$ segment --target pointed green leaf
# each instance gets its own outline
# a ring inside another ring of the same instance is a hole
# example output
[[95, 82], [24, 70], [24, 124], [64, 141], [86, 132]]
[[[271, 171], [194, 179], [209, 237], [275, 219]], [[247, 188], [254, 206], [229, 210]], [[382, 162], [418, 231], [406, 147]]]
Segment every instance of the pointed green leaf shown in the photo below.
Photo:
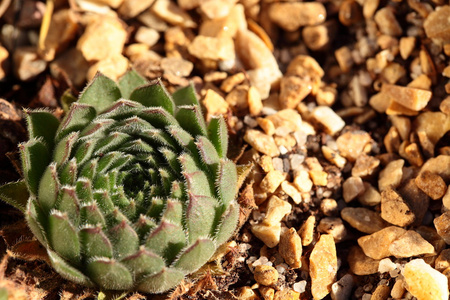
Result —
[[150, 208], [149, 209], [146, 214], [147, 216], [155, 218], [155, 219], [159, 219], [159, 218], [161, 215], [164, 208], [164, 202], [161, 198], [153, 197], [151, 200]]
[[181, 171], [181, 167], [178, 161], [178, 153], [177, 153], [166, 147], [160, 147], [158, 150], [164, 157], [166, 161], [169, 165], [172, 171], [176, 173], [174, 174], [179, 174]]
[[109, 152], [116, 150], [121, 146], [132, 138], [130, 135], [120, 132], [112, 132], [109, 136], [99, 141], [96, 146], [94, 152], [95, 150], [94, 155], [100, 155], [100, 156]]
[[98, 206], [103, 214], [107, 214], [111, 213], [114, 209], [114, 205], [112, 201], [108, 191], [95, 191], [93, 194], [94, 199], [98, 205]]
[[121, 151], [128, 153], [135, 154], [153, 153], [154, 151], [153, 147], [146, 142], [141, 139], [135, 139], [137, 140], [132, 140], [126, 143], [121, 147]]
[[199, 171], [194, 172], [190, 173], [183, 172], [182, 174], [186, 181], [186, 187], [187, 191], [191, 192], [196, 195], [200, 196], [213, 197], [214, 193], [212, 185], [213, 185], [210, 181], [207, 176], [204, 172], [199, 170]]
[[71, 186], [63, 186], [60, 191], [59, 196], [58, 202], [56, 206], [56, 209], [64, 213], [67, 213], [70, 221], [76, 226], [79, 224], [80, 214], [80, 206], [78, 198], [77, 199], [75, 188]]
[[93, 197], [92, 184], [90, 180], [86, 178], [79, 178], [76, 183], [76, 190], [78, 198], [79, 199], [81, 204], [89, 203], [93, 201]]
[[83, 165], [80, 171], [79, 176], [89, 180], [93, 180], [97, 174], [98, 158], [96, 158], [89, 161]]
[[109, 188], [110, 183], [109, 174], [107, 173], [99, 173], [101, 174], [97, 174], [97, 175], [93, 181], [93, 186], [94, 190], [108, 190]]
[[126, 221], [124, 222], [129, 223], [129, 221], [125, 215], [116, 207], [115, 207], [111, 213], [106, 216], [106, 221], [108, 229], [109, 228], [111, 228], [115, 226], [121, 224], [119, 223]]
[[207, 136], [207, 128], [204, 119], [203, 115], [199, 106], [179, 106], [176, 115], [176, 120], [179, 122], [180, 126], [194, 136], [200, 135]]
[[178, 122], [173, 115], [161, 107], [151, 107], [141, 111], [139, 115], [142, 118], [147, 121], [155, 127], [161, 129], [163, 129], [168, 126], [179, 126]]
[[119, 88], [113, 80], [98, 72], [93, 79], [84, 90], [79, 98], [78, 103], [82, 103], [90, 105], [99, 113], [109, 107], [117, 100], [121, 97], [121, 93]]
[[68, 134], [75, 131], [79, 131], [83, 129], [90, 124], [91, 121], [95, 118], [96, 114], [95, 109], [91, 106], [77, 102], [72, 105], [70, 110], [67, 114], [62, 121], [60, 126], [56, 134], [56, 141], [58, 141], [65, 137]]
[[75, 157], [68, 162], [64, 165], [59, 173], [59, 177], [61, 185], [74, 185], [78, 174], [77, 169], [77, 165]]
[[90, 262], [86, 265], [86, 271], [89, 276], [101, 289], [110, 290], [130, 290], [133, 286], [133, 280], [132, 276], [130, 272], [124, 265], [113, 259], [105, 258], [95, 258]]
[[25, 143], [19, 145], [20, 155], [21, 153], [22, 167], [25, 181], [31, 194], [35, 195], [37, 194], [40, 180], [46, 168], [50, 162], [50, 155], [45, 144], [39, 139], [32, 139]]
[[107, 119], [122, 120], [136, 115], [140, 112], [143, 107], [143, 105], [137, 102], [129, 100], [121, 99], [113, 104], [104, 111], [101, 115], [101, 119]]
[[116, 121], [112, 119], [103, 118], [101, 119], [95, 119], [85, 127], [83, 129], [80, 133], [80, 139], [84, 141], [88, 141], [94, 139], [98, 139], [104, 137], [106, 131], [116, 124]]
[[173, 224], [163, 219], [160, 223], [159, 226], [152, 231], [147, 239], [145, 246], [157, 254], [163, 256], [168, 264], [172, 262], [181, 250], [186, 244], [186, 237], [184, 232], [180, 225]]
[[214, 253], [216, 249], [214, 242], [212, 240], [205, 238], [197, 240], [190, 246], [182, 252], [178, 259], [174, 263], [174, 267], [175, 267], [184, 271], [187, 273], [191, 273], [196, 271], [208, 261]]
[[172, 184], [170, 194], [169, 196], [174, 199], [184, 200], [184, 185], [182, 182], [178, 181], [173, 181]]
[[165, 264], [164, 260], [159, 256], [148, 250], [142, 245], [139, 250], [135, 253], [129, 256], [122, 259], [121, 262], [124, 265], [130, 270], [135, 278], [138, 282], [143, 276], [147, 275], [151, 275], [161, 271], [164, 268]]
[[171, 184], [176, 178], [170, 171], [164, 168], [159, 168], [158, 170], [160, 182], [161, 182], [161, 186], [163, 190], [166, 195], [170, 193], [171, 188]]
[[174, 268], [163, 268], [163, 270], [155, 275], [151, 275], [145, 278], [138, 284], [137, 289], [138, 291], [146, 293], [152, 293], [157, 294], [162, 293], [174, 288], [183, 280], [184, 276], [184, 272], [181, 271]]
[[172, 96], [174, 101], [177, 106], [190, 105], [192, 105], [199, 106], [200, 104], [197, 97], [195, 92], [195, 88], [192, 82], [190, 82], [189, 86], [188, 86], [181, 88], [174, 92]]
[[99, 225], [104, 226], [106, 223], [105, 219], [97, 203], [95, 202], [91, 202], [85, 204], [80, 207], [80, 212], [81, 224], [89, 224], [95, 226]]
[[225, 160], [221, 160], [218, 171], [216, 177], [216, 190], [219, 197], [222, 203], [224, 208], [228, 207], [229, 203], [234, 200], [238, 191], [238, 187], [237, 185], [238, 181], [238, 177], [236, 167], [236, 165], [231, 161], [227, 159]]
[[89, 287], [93, 287], [94, 285], [90, 279], [76, 268], [72, 266], [63, 259], [57, 254], [51, 250], [47, 249], [51, 265], [62, 277], [75, 283]]
[[124, 155], [124, 153], [117, 151], [113, 151], [106, 154], [102, 157], [99, 160], [97, 166], [97, 172], [99, 172], [99, 173], [107, 171], [111, 165], [117, 161], [118, 159]]
[[141, 76], [134, 70], [131, 70], [127, 72], [118, 80], [118, 85], [120, 89], [122, 97], [126, 99], [129, 99], [131, 94], [133, 90], [139, 87], [148, 83], [146, 79]]
[[208, 136], [210, 141], [212, 142], [221, 158], [226, 158], [228, 149], [228, 133], [227, 126], [222, 115], [218, 117], [213, 117], [210, 122], [208, 126]]
[[177, 148], [177, 144], [175, 141], [170, 135], [163, 131], [158, 129], [152, 129], [154, 130], [149, 130], [143, 131], [141, 135], [139, 136], [141, 137], [145, 140], [149, 141], [150, 144], [154, 144], [167, 147], [170, 148], [176, 149]]
[[170, 95], [165, 88], [160, 80], [157, 80], [147, 85], [136, 88], [130, 95], [130, 99], [140, 103], [147, 107], [161, 107], [168, 111], [172, 115], [174, 111], [174, 104], [172, 99]]
[[24, 213], [26, 208], [29, 196], [30, 196], [25, 182], [24, 180], [20, 180], [22, 181], [8, 183], [0, 187], [0, 199], [18, 209]]
[[80, 260], [80, 243], [77, 231], [72, 225], [69, 220], [67, 214], [54, 210], [48, 217], [47, 233], [50, 244], [53, 250], [65, 259], [71, 262], [77, 264]]
[[116, 131], [126, 133], [130, 135], [135, 135], [141, 133], [142, 131], [155, 129], [155, 127], [147, 121], [137, 116], [133, 116], [121, 121], [117, 121], [115, 125], [111, 128], [111, 131]]
[[139, 244], [139, 239], [136, 233], [126, 221], [122, 221], [122, 222], [115, 226], [110, 229], [108, 233], [110, 239], [113, 246], [114, 256], [117, 258], [122, 258], [129, 255], [133, 253], [138, 250]]
[[39, 242], [47, 248], [49, 247], [48, 240], [45, 234], [45, 230], [47, 219], [47, 215], [44, 215], [41, 209], [38, 205], [36, 200], [32, 196], [28, 202], [27, 207], [25, 214], [25, 218], [29, 227]]
[[[119, 158], [110, 165], [107, 169], [110, 175], [114, 174], [119, 170], [123, 169], [126, 166], [130, 164], [134, 161], [135, 157], [135, 156], [128, 154], [122, 154]], [[115, 179], [114, 182], [115, 183], [116, 183]], [[110, 177], [111, 179], [113, 178], [111, 177]]]
[[166, 206], [163, 214], [163, 218], [168, 221], [174, 224], [182, 225], [183, 213], [183, 204], [179, 201], [171, 199], [166, 200]]
[[69, 111], [72, 104], [77, 101], [77, 99], [76, 97], [72, 95], [70, 87], [69, 89], [65, 90], [63, 94], [60, 99], [60, 102], [63, 109], [66, 114]]
[[55, 163], [51, 163], [47, 168], [43, 175], [39, 185], [38, 198], [39, 203], [42, 208], [44, 212], [48, 213], [52, 209], [53, 209], [58, 198], [60, 186], [58, 175]]
[[187, 230], [189, 234], [189, 243], [192, 243], [201, 237], [205, 237], [213, 234], [216, 210], [217, 210], [218, 204], [216, 199], [209, 197], [195, 195], [188, 191], [188, 206], [186, 210], [186, 224]]
[[228, 208], [221, 217], [215, 236], [216, 244], [220, 245], [226, 242], [232, 235], [236, 230], [239, 218], [240, 211], [239, 206], [234, 200]]
[[94, 257], [103, 257], [112, 258], [113, 252], [111, 243], [107, 237], [103, 232], [101, 226], [89, 226], [91, 225], [81, 228], [79, 235], [81, 243], [81, 249], [84, 259], [88, 259]]
[[41, 138], [45, 142], [49, 149], [53, 149], [56, 132], [60, 123], [58, 119], [54, 115], [47, 111], [39, 110], [25, 110], [26, 116], [27, 126], [29, 137], [30, 139]]
[[75, 158], [78, 165], [83, 165], [87, 160], [91, 159], [91, 156], [95, 148], [96, 144], [97, 141], [93, 140], [86, 140], [88, 141], [84, 141], [80, 144], [78, 146], [73, 157]]
[[59, 168], [60, 167], [64, 164], [70, 159], [70, 155], [75, 144], [78, 138], [79, 134], [78, 132], [72, 132], [58, 142], [54, 150], [53, 157], [53, 161], [57, 163]]
[[219, 163], [220, 159], [218, 154], [217, 151], [214, 146], [208, 138], [204, 136], [197, 136], [196, 146], [197, 146], [199, 154], [202, 159], [203, 162], [209, 166], [210, 166], [213, 171], [216, 170], [217, 166]]
[[140, 215], [138, 220], [133, 225], [134, 228], [138, 235], [140, 240], [140, 244], [143, 244], [143, 241], [147, 238], [148, 234], [152, 229], [156, 227], [156, 222], [151, 218], [144, 215]]
[[184, 153], [179, 157], [179, 161], [181, 165], [183, 170], [182, 174], [185, 179], [186, 185], [186, 189], [195, 195], [200, 195], [209, 197], [213, 197], [214, 193], [214, 188], [207, 175], [199, 168], [194, 160], [191, 156], [186, 153]]

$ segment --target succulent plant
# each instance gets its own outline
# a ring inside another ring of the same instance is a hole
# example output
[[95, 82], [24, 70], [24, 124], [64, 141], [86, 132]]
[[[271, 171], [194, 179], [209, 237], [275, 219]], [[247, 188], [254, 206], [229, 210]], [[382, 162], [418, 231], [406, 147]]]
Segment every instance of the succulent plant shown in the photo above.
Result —
[[218, 247], [231, 237], [237, 226], [240, 208], [235, 199], [238, 188], [237, 165], [227, 158], [228, 137], [226, 125], [222, 117], [214, 118], [206, 125], [192, 85], [181, 89], [170, 96], [160, 81], [149, 83], [132, 70], [116, 83], [102, 74], [98, 74], [72, 105], [61, 122], [46, 110], [26, 111], [29, 140], [19, 146], [24, 180], [0, 186], [0, 198], [22, 210], [34, 235], [46, 249], [52, 266], [63, 277], [80, 284], [107, 290], [133, 290], [150, 293], [162, 293], [174, 287], [187, 275], [197, 270], [208, 261]]

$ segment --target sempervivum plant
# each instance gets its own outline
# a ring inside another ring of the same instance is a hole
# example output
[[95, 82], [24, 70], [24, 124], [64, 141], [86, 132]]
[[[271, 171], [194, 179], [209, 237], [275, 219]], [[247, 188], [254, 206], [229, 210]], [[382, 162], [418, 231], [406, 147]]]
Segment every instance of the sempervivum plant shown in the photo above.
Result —
[[61, 122], [46, 110], [26, 111], [29, 140], [19, 146], [24, 180], [0, 187], [0, 198], [24, 211], [30, 229], [46, 249], [53, 268], [64, 277], [77, 283], [106, 290], [133, 290], [151, 293], [160, 293], [175, 287], [187, 275], [197, 270], [209, 260], [217, 248], [229, 238], [236, 229], [239, 213], [239, 207], [236, 200], [238, 178], [236, 165], [226, 157], [228, 141], [226, 124], [222, 118], [214, 118], [206, 125], [192, 85], [181, 89], [170, 96], [159, 81], [149, 84], [135, 72], [129, 72], [117, 83], [99, 73], [83, 92], [77, 102], [73, 103]]

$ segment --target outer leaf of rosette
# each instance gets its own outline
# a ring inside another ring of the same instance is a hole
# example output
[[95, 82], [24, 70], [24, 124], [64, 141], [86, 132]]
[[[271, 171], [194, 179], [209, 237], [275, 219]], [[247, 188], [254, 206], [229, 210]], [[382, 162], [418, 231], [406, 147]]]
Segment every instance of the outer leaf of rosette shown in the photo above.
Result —
[[234, 200], [228, 207], [226, 211], [222, 215], [215, 234], [215, 240], [217, 245], [220, 245], [226, 242], [232, 235], [235, 231], [238, 223], [240, 212], [239, 206]]
[[63, 166], [70, 158], [73, 148], [79, 136], [79, 132], [72, 132], [66, 136], [59, 141], [56, 145], [53, 154], [53, 161], [57, 163], [59, 167]]
[[168, 199], [164, 202], [166, 202], [165, 210], [164, 210], [162, 218], [169, 221], [174, 224], [182, 225], [183, 213], [183, 205], [180, 201], [172, 199]]
[[86, 140], [79, 143], [78, 147], [73, 156], [75, 159], [78, 165], [81, 166], [87, 162], [91, 157], [96, 145], [96, 140]]
[[137, 88], [130, 94], [130, 100], [132, 100], [140, 103], [147, 107], [162, 107], [171, 114], [175, 113], [174, 112], [175, 105], [170, 95], [165, 88], [160, 79], [151, 82], [148, 84]]
[[166, 127], [167, 126], [179, 126], [178, 122], [173, 115], [173, 113], [171, 113], [164, 108], [162, 107], [150, 107], [143, 109], [139, 114], [140, 117], [148, 122], [153, 126], [157, 128], [162, 129]]
[[78, 167], [76, 162], [76, 158], [73, 158], [68, 162], [60, 169], [59, 173], [60, 183], [63, 185], [73, 185], [75, 182], [77, 178], [78, 174]]
[[26, 116], [28, 134], [30, 139], [38, 138], [41, 137], [44, 142], [45, 142], [49, 149], [53, 149], [54, 145], [54, 141], [57, 129], [60, 124], [59, 120], [52, 114], [50, 112], [42, 110], [25, 110]]
[[25, 181], [27, 185], [28, 189], [32, 195], [37, 195], [38, 190], [40, 181], [43, 174], [47, 166], [50, 162], [50, 154], [47, 147], [42, 139], [32, 139], [18, 146], [20, 151], [23, 173]]
[[101, 258], [92, 258], [86, 267], [86, 272], [91, 279], [102, 289], [109, 290], [130, 290], [133, 286], [133, 279], [131, 274], [129, 270], [121, 263], [113, 259], [99, 257]]
[[112, 258], [113, 254], [112, 246], [110, 241], [107, 237], [103, 232], [101, 226], [86, 226], [81, 228], [79, 233], [81, 244], [82, 254], [85, 259], [88, 259], [94, 257], [105, 257]]
[[75, 185], [78, 198], [80, 200], [81, 204], [89, 203], [94, 200], [93, 199], [93, 195], [92, 184], [90, 179], [84, 178], [80, 178], [79, 177]]
[[82, 272], [75, 268], [53, 251], [49, 249], [47, 249], [51, 265], [62, 277], [67, 279], [78, 284], [83, 285], [89, 287], [93, 287], [94, 283], [85, 275]]
[[29, 197], [30, 196], [25, 182], [26, 181], [22, 180], [17, 182], [11, 182], [4, 185], [0, 186], [0, 199], [18, 209], [23, 212], [25, 211]]
[[169, 268], [165, 267], [159, 273], [145, 277], [137, 286], [137, 290], [141, 292], [148, 293], [157, 294], [165, 292], [176, 287], [183, 279], [185, 275], [183, 271], [173, 268]]
[[186, 190], [196, 195], [200, 195], [204, 196], [213, 197], [214, 195], [214, 184], [210, 182], [208, 177], [205, 172], [200, 169], [194, 159], [188, 153], [184, 153], [179, 156], [179, 161], [182, 167], [183, 172], [182, 173], [186, 181]]
[[111, 132], [108, 136], [101, 140], [97, 143], [94, 149], [94, 155], [98, 155], [113, 151], [114, 151], [122, 146], [120, 145], [122, 145], [133, 138], [129, 135], [121, 132]]
[[222, 159], [219, 164], [217, 172], [215, 181], [217, 194], [223, 206], [224, 210], [228, 207], [229, 203], [234, 200], [238, 191], [238, 176], [236, 167], [235, 163], [227, 159]]
[[57, 201], [60, 188], [60, 181], [59, 183], [57, 168], [56, 163], [52, 163], [48, 165], [42, 177], [39, 185], [38, 196], [38, 201], [41, 207], [45, 213], [49, 213], [51, 209], [55, 208], [55, 205]]
[[136, 115], [143, 107], [143, 105], [135, 101], [128, 100], [124, 99], [119, 99], [101, 113], [101, 118], [105, 119], [122, 120]]
[[195, 242], [185, 249], [182, 252], [178, 259], [174, 262], [173, 266], [186, 272], [186, 273], [190, 273], [194, 272], [204, 265], [214, 253], [216, 249], [215, 244], [211, 239], [205, 238], [198, 238]]
[[76, 195], [76, 189], [72, 186], [61, 186], [58, 198], [56, 205], [56, 209], [62, 212], [66, 212], [68, 215], [70, 221], [74, 226], [78, 226], [80, 222], [80, 205], [78, 197]]
[[122, 259], [121, 262], [123, 264], [130, 270], [134, 277], [134, 281], [139, 281], [144, 276], [148, 275], [152, 275], [160, 271], [164, 268], [165, 264], [163, 258], [150, 251], [143, 246], [142, 245], [138, 251]]
[[189, 82], [191, 83], [187, 86], [179, 89], [172, 94], [174, 101], [177, 106], [190, 105], [199, 106], [200, 104], [197, 97], [195, 92], [195, 88], [192, 82]]
[[62, 107], [64, 111], [65, 112], [67, 113], [70, 109], [71, 104], [77, 101], [77, 99], [76, 97], [72, 95], [70, 87], [69, 89], [65, 90], [63, 94], [60, 99], [60, 102]]
[[118, 86], [113, 80], [98, 72], [93, 79], [82, 92], [80, 97], [77, 103], [82, 103], [90, 105], [95, 108], [97, 114], [101, 112], [112, 105], [116, 101], [122, 97], [121, 92]]
[[73, 264], [78, 264], [81, 258], [80, 253], [81, 250], [79, 237], [76, 229], [71, 223], [69, 219], [67, 214], [59, 212], [60, 211], [53, 210], [48, 217], [47, 229], [46, 231], [48, 239], [52, 249], [62, 257]]
[[96, 139], [103, 138], [105, 134], [106, 130], [107, 130], [117, 123], [114, 119], [102, 118], [96, 118], [80, 131], [80, 139], [84, 141], [90, 141], [94, 139]]
[[196, 143], [195, 143], [198, 150], [199, 155], [201, 159], [201, 161], [209, 167], [209, 175], [212, 181], [216, 180], [215, 179], [215, 174], [217, 173], [218, 167], [220, 160], [220, 158], [215, 147], [207, 137], [203, 136], [197, 136]]
[[213, 117], [210, 122], [208, 126], [208, 136], [210, 141], [212, 142], [221, 158], [225, 158], [227, 156], [228, 146], [228, 131], [227, 126], [224, 119], [222, 115], [218, 117]]
[[168, 264], [169, 263], [172, 262], [181, 250], [185, 247], [186, 243], [186, 235], [181, 226], [182, 225], [174, 224], [164, 219], [162, 219], [158, 227], [155, 228], [149, 235], [146, 241], [145, 246], [157, 254], [163, 256]]
[[34, 196], [29, 198], [25, 214], [25, 218], [29, 227], [38, 241], [48, 249], [49, 247], [48, 239], [45, 231], [47, 219], [47, 215], [43, 213]]
[[101, 210], [96, 202], [90, 202], [80, 206], [80, 213], [81, 223], [84, 224], [98, 225], [99, 224], [104, 226], [106, 223], [106, 221]]
[[213, 233], [216, 214], [219, 205], [217, 199], [210, 197], [198, 195], [193, 194], [192, 192], [188, 191], [188, 202], [186, 212], [186, 221], [185, 219], [188, 234], [189, 244], [194, 243], [198, 238], [208, 236]]
[[175, 116], [176, 119], [182, 128], [184, 129], [194, 136], [201, 135], [207, 136], [207, 129], [206, 125], [200, 106], [188, 105], [178, 106], [178, 110]]
[[113, 246], [114, 257], [118, 258], [122, 258], [129, 255], [133, 253], [138, 250], [139, 244], [139, 238], [137, 234], [129, 224], [124, 220], [118, 224], [110, 229], [108, 233], [111, 242]]
[[123, 98], [128, 99], [133, 91], [134, 90], [140, 86], [147, 84], [148, 82], [146, 79], [141, 76], [134, 70], [131, 70], [127, 72], [118, 80], [118, 85], [121, 92]]
[[77, 102], [73, 103], [69, 111], [61, 122], [61, 123], [56, 133], [56, 142], [60, 140], [72, 132], [82, 130], [89, 125], [96, 116], [96, 112], [95, 108], [89, 105]]

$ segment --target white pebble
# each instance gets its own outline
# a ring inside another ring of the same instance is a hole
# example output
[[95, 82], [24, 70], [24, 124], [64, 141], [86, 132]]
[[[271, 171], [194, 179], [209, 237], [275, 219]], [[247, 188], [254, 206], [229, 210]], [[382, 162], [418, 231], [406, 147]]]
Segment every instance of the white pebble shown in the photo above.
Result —
[[249, 127], [254, 128], [259, 125], [258, 124], [257, 121], [253, 118], [247, 115], [244, 118], [244, 123], [248, 125]]
[[261, 111], [263, 115], [269, 116], [270, 115], [276, 114], [278, 112], [274, 109], [269, 107], [263, 107]]
[[282, 145], [281, 144], [278, 148], [280, 152], [280, 154], [284, 155], [284, 154], [288, 153], [288, 150]]
[[279, 171], [281, 172], [285, 171], [283, 169], [283, 159], [279, 158], [280, 157], [276, 157], [272, 159], [272, 162], [274, 169]]
[[384, 258], [386, 259], [382, 259], [379, 263], [378, 270], [378, 272], [383, 273], [390, 272], [396, 269], [397, 267], [398, 266], [389, 259], [390, 258]]
[[293, 290], [301, 294], [301, 293], [305, 292], [306, 284], [307, 284], [306, 280], [305, 280], [298, 282], [293, 285]]

